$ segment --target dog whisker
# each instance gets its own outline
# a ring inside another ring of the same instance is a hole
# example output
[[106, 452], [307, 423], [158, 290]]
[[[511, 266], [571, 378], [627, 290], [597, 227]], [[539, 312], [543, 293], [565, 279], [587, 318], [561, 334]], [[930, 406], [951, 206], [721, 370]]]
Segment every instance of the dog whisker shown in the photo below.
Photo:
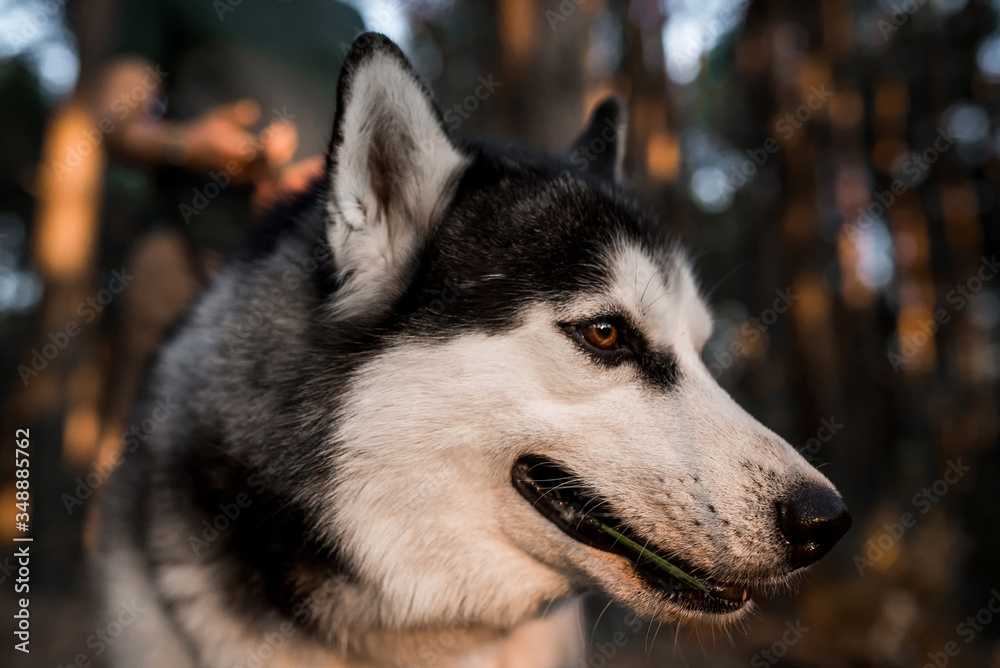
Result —
[[596, 637], [597, 628], [603, 616], [612, 604], [612, 599], [609, 599], [607, 603], [602, 610], [594, 624], [591, 634], [591, 637], [589, 641], [587, 641], [586, 645], [588, 648]]

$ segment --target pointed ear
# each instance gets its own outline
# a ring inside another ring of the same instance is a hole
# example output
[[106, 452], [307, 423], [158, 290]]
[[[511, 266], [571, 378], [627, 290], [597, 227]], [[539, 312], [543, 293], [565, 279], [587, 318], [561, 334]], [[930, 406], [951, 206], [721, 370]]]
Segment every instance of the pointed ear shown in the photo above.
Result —
[[358, 36], [345, 58], [338, 85], [337, 113], [327, 161], [327, 173], [330, 181], [328, 237], [341, 285], [335, 309], [341, 312], [376, 311], [403, 290], [407, 271], [444, 206], [451, 200], [454, 184], [467, 162], [450, 140], [431, 95], [398, 47], [389, 38], [373, 33]]
[[621, 182], [626, 136], [626, 116], [623, 101], [616, 96], [611, 96], [602, 101], [592, 112], [586, 128], [563, 152], [563, 156], [571, 162], [578, 170], [596, 175], [617, 182]]

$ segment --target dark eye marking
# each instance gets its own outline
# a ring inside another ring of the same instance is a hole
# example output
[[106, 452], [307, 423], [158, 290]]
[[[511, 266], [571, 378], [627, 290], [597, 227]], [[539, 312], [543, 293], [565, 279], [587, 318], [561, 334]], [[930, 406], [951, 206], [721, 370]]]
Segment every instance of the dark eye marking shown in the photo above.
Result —
[[592, 317], [583, 321], [560, 323], [560, 327], [576, 344], [597, 362], [606, 366], [615, 367], [627, 362], [633, 364], [644, 379], [654, 385], [667, 389], [675, 387], [680, 376], [676, 355], [671, 349], [657, 350], [652, 347], [639, 329], [625, 316], [618, 314], [606, 314]]

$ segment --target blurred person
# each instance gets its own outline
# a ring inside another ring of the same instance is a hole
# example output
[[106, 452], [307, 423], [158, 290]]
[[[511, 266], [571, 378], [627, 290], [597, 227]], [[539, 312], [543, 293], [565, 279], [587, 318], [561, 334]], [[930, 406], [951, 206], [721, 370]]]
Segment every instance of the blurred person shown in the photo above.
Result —
[[[112, 155], [153, 170], [153, 179], [164, 208], [157, 218], [186, 224], [195, 238], [218, 251], [232, 251], [245, 239], [249, 197], [259, 209], [274, 203], [277, 185], [302, 185], [302, 176], [315, 172], [331, 126], [337, 72], [346, 46], [363, 27], [361, 16], [344, 4], [325, 1], [211, 4], [186, 0], [129, 1], [124, 4], [113, 57], [105, 68], [95, 101], [96, 117], [109, 128], [107, 146]], [[204, 189], [210, 182], [219, 185], [221, 193], [209, 198]], [[212, 200], [210, 207], [198, 195]]]
[[[106, 264], [125, 267], [134, 278], [123, 298], [119, 324], [112, 329], [119, 338], [117, 368], [112, 371], [110, 417], [125, 419], [142, 366], [165, 330], [189, 304], [212, 269], [243, 244], [251, 233], [255, 214], [276, 204], [283, 194], [302, 189], [322, 170], [322, 155], [333, 122], [337, 72], [352, 36], [363, 30], [363, 20], [353, 8], [329, 0], [247, 3], [207, 3], [194, 0], [127, 0], [122, 4], [111, 56], [99, 78], [92, 101], [94, 115], [112, 160], [108, 166], [104, 216]], [[119, 426], [112, 418], [103, 433], [112, 435]]]

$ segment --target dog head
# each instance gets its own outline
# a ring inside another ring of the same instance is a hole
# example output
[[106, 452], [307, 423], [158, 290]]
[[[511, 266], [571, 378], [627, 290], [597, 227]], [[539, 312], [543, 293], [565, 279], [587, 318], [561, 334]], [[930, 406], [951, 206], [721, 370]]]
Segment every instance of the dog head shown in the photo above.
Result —
[[338, 115], [328, 161], [328, 238], [340, 284], [328, 311], [348, 331], [366, 330], [379, 344], [348, 380], [336, 430], [336, 482], [320, 506], [324, 525], [360, 578], [377, 590], [382, 622], [391, 627], [446, 624], [463, 619], [501, 627], [523, 620], [552, 600], [594, 584], [640, 613], [664, 620], [731, 620], [747, 612], [752, 592], [779, 585], [830, 550], [851, 522], [835, 487], [786, 442], [742, 410], [712, 378], [700, 356], [713, 324], [684, 251], [615, 182], [621, 164], [622, 110], [614, 99], [602, 104], [562, 159], [456, 140], [449, 135], [430, 95], [394, 43], [369, 33], [355, 41], [340, 78]]

